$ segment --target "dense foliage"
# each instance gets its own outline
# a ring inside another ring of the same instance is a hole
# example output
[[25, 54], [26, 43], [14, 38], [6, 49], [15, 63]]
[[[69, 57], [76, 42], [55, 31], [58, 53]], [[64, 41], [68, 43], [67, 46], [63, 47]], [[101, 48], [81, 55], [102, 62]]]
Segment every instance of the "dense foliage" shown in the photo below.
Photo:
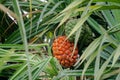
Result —
[[[120, 78], [120, 51], [119, 53], [120, 47], [120, 0], [49, 0], [45, 1], [35, 0], [0, 0], [0, 79], [3, 80], [42, 80], [46, 79], [51, 80], [79, 80], [83, 79], [98, 80], [106, 80], [104, 79], [119, 80]], [[61, 66], [57, 59], [53, 56], [51, 48], [52, 48], [52, 43], [55, 38], [59, 36], [64, 36], [66, 33], [66, 26], [69, 21], [76, 19], [77, 21], [70, 30], [67, 36], [68, 40], [72, 35], [74, 38], [74, 45], [78, 47], [79, 51], [79, 57], [77, 61], [73, 66], [69, 68], [65, 68]], [[82, 32], [84, 28], [84, 33]]]

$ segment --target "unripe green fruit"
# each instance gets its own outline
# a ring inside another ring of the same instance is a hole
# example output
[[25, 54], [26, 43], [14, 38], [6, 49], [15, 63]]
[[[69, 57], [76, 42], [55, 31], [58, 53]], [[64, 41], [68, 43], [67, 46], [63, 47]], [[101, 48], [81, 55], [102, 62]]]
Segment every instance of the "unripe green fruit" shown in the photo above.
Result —
[[[77, 23], [78, 20], [77, 19], [74, 19], [70, 20], [66, 23], [65, 28], [65, 35], [68, 36], [74, 27]], [[72, 34], [69, 38], [70, 41], [74, 41], [77, 30], [76, 32]]]
[[[82, 25], [81, 33], [80, 32], [79, 41], [81, 41], [85, 37], [85, 40], [84, 40], [85, 44], [89, 44], [92, 40], [93, 36], [92, 36], [92, 32], [91, 29], [89, 28], [89, 26], [87, 26], [87, 24], [84, 24]], [[68, 21], [65, 26], [65, 35], [68, 36], [78, 22], [78, 19], [72, 19]], [[76, 33], [77, 31], [70, 36], [69, 39], [71, 42], [74, 42]], [[85, 37], [86, 36], [86, 37]]]

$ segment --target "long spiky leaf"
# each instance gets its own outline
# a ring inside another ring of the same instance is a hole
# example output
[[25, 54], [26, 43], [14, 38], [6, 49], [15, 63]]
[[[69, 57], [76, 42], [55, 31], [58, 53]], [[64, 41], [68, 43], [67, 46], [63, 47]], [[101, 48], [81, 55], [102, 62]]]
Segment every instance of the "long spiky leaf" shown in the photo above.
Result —
[[31, 71], [30, 64], [29, 60], [30, 61], [28, 49], [27, 39], [26, 34], [25, 28], [23, 20], [22, 15], [19, 4], [17, 0], [13, 0], [13, 6], [17, 16], [17, 19], [19, 27], [21, 34], [24, 46], [25, 52], [27, 57], [27, 61], [28, 71], [29, 80], [32, 80], [32, 76]]

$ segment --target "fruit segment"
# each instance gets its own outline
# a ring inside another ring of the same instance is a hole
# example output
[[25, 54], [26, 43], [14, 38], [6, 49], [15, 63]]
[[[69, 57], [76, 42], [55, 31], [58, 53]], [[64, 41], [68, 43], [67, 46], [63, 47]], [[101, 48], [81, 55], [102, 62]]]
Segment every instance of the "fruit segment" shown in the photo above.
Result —
[[58, 61], [59, 61], [62, 66], [68, 68], [72, 66], [76, 63], [78, 56], [78, 48], [76, 47], [74, 51], [74, 43], [71, 43], [68, 39], [67, 41], [66, 36], [59, 36], [59, 37], [55, 39], [52, 45], [52, 49], [54, 57], [56, 57]]

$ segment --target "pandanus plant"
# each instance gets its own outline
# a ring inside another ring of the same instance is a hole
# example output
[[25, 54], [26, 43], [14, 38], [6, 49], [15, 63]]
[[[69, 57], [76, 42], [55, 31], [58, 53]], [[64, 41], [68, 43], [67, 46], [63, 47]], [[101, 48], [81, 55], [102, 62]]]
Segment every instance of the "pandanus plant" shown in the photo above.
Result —
[[87, 79], [102, 80], [107, 79], [120, 80], [120, 64], [119, 60], [120, 60], [119, 54], [120, 46], [120, 18], [119, 14], [120, 14], [120, 0], [48, 0], [44, 1], [36, 0], [1, 0], [0, 3], [0, 61], [0, 79], [5, 80], [20, 80], [18, 79], [25, 80], [42, 80], [46, 79], [51, 80], [78, 80]]

